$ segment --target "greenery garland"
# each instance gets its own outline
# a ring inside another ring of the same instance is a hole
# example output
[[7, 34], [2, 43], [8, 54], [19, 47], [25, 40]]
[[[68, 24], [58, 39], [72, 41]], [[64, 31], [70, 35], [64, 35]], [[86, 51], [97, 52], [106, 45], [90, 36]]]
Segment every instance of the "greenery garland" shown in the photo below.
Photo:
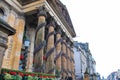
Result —
[[4, 78], [5, 80], [9, 80], [13, 78], [12, 77], [10, 74], [6, 73], [4, 76]]
[[51, 80], [49, 79], [54, 80], [55, 80], [55, 75], [51, 74], [39, 73], [32, 72], [28, 72], [16, 70], [12, 70], [3, 68], [1, 71], [3, 73], [1, 75], [5, 76], [3, 78], [6, 80], [23, 80], [21, 79], [25, 78], [25, 80], [41, 80], [41, 78], [45, 80]]

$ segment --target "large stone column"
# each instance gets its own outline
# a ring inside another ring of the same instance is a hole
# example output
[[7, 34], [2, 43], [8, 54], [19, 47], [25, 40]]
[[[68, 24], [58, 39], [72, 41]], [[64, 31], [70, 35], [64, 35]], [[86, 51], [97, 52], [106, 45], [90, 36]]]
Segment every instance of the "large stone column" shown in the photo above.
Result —
[[67, 61], [68, 73], [69, 78], [71, 76], [70, 71], [71, 71], [71, 67], [70, 62], [71, 64], [70, 59], [70, 45], [68, 43], [67, 51], [68, 57]]
[[13, 36], [14, 42], [14, 44], [15, 42], [14, 47], [12, 55], [13, 53], [12, 57], [13, 56], [11, 60], [11, 63], [12, 69], [18, 70], [19, 66], [19, 62], [20, 58], [21, 50], [23, 42], [22, 43], [24, 30], [25, 25], [25, 21], [23, 17], [18, 17], [16, 20], [15, 26], [16, 30], [16, 34]]
[[1, 74], [1, 69], [4, 55], [5, 50], [7, 49], [7, 45], [8, 37], [9, 35], [13, 35], [15, 33], [15, 29], [14, 29], [11, 27], [5, 22], [1, 19], [0, 20], [0, 72]]
[[54, 62], [54, 48], [55, 50], [54, 43], [54, 31], [55, 23], [51, 17], [50, 24], [48, 26], [48, 30], [47, 43], [47, 51], [46, 55], [45, 55], [47, 60], [46, 65], [46, 71], [45, 72], [50, 74], [54, 74], [54, 67], [55, 69]]
[[67, 64], [66, 61], [67, 63], [66, 54], [66, 47], [67, 49], [66, 44], [66, 38], [65, 35], [62, 43], [62, 61], [61, 59], [62, 63], [62, 75], [63, 79], [65, 79], [67, 75], [66, 72], [67, 68]]
[[71, 48], [71, 61], [72, 59], [71, 64], [72, 76], [73, 80], [75, 80], [75, 76], [74, 65], [74, 52]]
[[55, 43], [56, 50], [55, 59], [56, 67], [56, 71], [57, 69], [59, 73], [61, 70], [61, 40], [62, 42], [61, 36], [61, 32], [60, 28], [57, 28], [56, 35], [56, 45]]
[[44, 38], [45, 36], [45, 32], [46, 20], [45, 22], [46, 17], [46, 13], [44, 7], [40, 7], [39, 9], [38, 20], [38, 27], [36, 29], [36, 35], [35, 44], [34, 57], [34, 68], [35, 72], [41, 72], [42, 71], [43, 59], [44, 50], [45, 42]]
[[31, 72], [32, 72], [33, 60], [34, 47], [35, 37], [35, 30], [36, 29], [32, 28], [30, 30], [30, 50], [29, 48], [30, 52], [28, 54], [27, 62], [27, 66], [26, 71]]

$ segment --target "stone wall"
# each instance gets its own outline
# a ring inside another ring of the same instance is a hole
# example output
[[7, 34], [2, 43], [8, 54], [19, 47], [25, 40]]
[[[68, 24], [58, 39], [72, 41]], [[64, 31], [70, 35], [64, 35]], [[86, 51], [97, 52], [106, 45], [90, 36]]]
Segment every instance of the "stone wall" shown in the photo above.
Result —
[[7, 42], [8, 47], [6, 51], [5, 50], [4, 60], [3, 58], [3, 63], [2, 67], [4, 68], [13, 69], [18, 69], [19, 63], [20, 54], [22, 45], [22, 41], [24, 30], [24, 24], [25, 26], [24, 18], [17, 13], [14, 9], [11, 8], [13, 7], [11, 7], [5, 3], [3, 2], [1, 2], [1, 6], [0, 7], [4, 8], [5, 9], [5, 13], [4, 17], [5, 16], [4, 20], [12, 27], [16, 30], [16, 34], [12, 36], [9, 36], [8, 39], [8, 44]]

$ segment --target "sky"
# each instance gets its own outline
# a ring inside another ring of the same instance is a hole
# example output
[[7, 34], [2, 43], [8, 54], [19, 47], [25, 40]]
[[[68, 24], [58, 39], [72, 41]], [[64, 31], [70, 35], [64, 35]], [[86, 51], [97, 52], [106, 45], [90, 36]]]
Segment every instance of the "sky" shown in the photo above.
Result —
[[87, 42], [89, 43], [89, 47], [94, 59], [96, 60], [96, 71], [100, 73], [100, 74], [106, 78], [111, 72], [116, 71], [119, 69], [120, 69], [120, 37], [119, 39], [120, 32], [119, 27], [120, 29], [120, 0], [61, 0], [66, 6], [69, 12], [77, 37], [73, 39], [75, 40], [83, 43]]

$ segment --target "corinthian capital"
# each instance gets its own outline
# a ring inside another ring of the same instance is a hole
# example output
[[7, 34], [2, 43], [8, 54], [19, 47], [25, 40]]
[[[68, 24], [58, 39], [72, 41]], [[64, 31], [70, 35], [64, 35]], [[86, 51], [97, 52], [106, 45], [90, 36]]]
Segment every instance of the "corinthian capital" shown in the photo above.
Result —
[[40, 6], [38, 10], [38, 16], [45, 16], [46, 17], [47, 16], [45, 7], [44, 6]]
[[50, 26], [53, 26], [55, 28], [56, 27], [55, 20], [51, 17], [50, 17], [48, 22], [48, 24], [49, 22], [48, 27]]

